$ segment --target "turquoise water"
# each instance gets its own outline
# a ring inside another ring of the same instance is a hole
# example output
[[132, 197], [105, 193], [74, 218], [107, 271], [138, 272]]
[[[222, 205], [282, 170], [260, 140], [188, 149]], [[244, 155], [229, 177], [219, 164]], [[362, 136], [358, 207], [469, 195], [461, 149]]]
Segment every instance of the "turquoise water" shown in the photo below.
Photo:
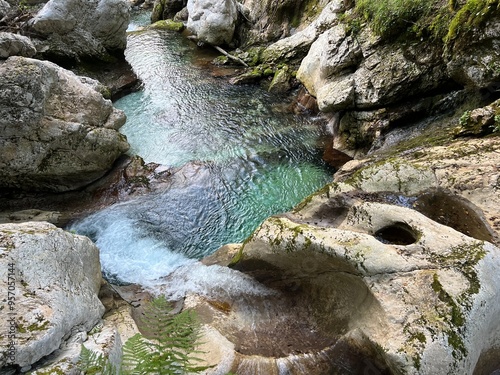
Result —
[[126, 57], [143, 83], [142, 90], [121, 99], [114, 104], [127, 113], [127, 122], [121, 130], [127, 137], [131, 146], [130, 154], [139, 154], [147, 162], [155, 162], [169, 166], [182, 167], [168, 189], [109, 207], [74, 224], [73, 229], [94, 239], [101, 250], [101, 260], [104, 272], [108, 277], [127, 282], [145, 284], [213, 252], [223, 244], [243, 241], [266, 217], [287, 211], [307, 196], [331, 180], [333, 171], [327, 169], [321, 160], [321, 140], [323, 136], [321, 122], [313, 118], [295, 115], [283, 110], [283, 99], [255, 86], [233, 86], [223, 79], [211, 77], [208, 70], [193, 63], [200, 58], [200, 52], [195, 45], [176, 33], [149, 30], [134, 32], [129, 35]]

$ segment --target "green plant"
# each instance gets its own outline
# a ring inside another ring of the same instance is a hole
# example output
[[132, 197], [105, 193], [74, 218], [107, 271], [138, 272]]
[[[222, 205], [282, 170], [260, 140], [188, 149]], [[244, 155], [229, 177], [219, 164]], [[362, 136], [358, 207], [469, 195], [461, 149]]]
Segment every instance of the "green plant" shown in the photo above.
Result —
[[356, 3], [356, 12], [364, 17], [370, 23], [373, 30], [378, 34], [384, 37], [389, 37], [406, 31], [412, 28], [418, 20], [429, 13], [432, 9], [433, 0], [381, 0], [377, 1], [369, 0], [358, 0]]
[[200, 372], [208, 368], [203, 366], [196, 366], [195, 363], [201, 361], [194, 356], [199, 352], [195, 350], [198, 341], [200, 337], [199, 324], [193, 312], [188, 310], [182, 312], [178, 314], [171, 314], [171, 305], [163, 296], [151, 301], [145, 308], [140, 322], [145, 335], [137, 334], [127, 340], [123, 347], [122, 362], [117, 369], [111, 364], [108, 358], [91, 351], [82, 346], [80, 358], [80, 369], [89, 375], [99, 374], [104, 375], [144, 375], [148, 374], [171, 375]]
[[449, 24], [448, 32], [444, 39], [446, 43], [449, 43], [455, 39], [461, 34], [467, 33], [474, 29], [483, 25], [489, 17], [492, 14], [500, 9], [500, 4], [499, 0], [468, 0], [457, 12]]
[[88, 349], [82, 345], [80, 354], [79, 363], [79, 367], [85, 374], [90, 375], [94, 375], [98, 374], [103, 375], [116, 375], [118, 372], [116, 368], [110, 362], [108, 358], [103, 355]]
[[495, 121], [493, 127], [493, 132], [496, 133], [500, 133], [500, 115], [495, 115], [494, 120], [495, 118]]
[[385, 38], [398, 37], [402, 35], [407, 35], [420, 38], [425, 38], [429, 37], [446, 45], [450, 44], [459, 38], [469, 36], [471, 32], [485, 24], [490, 17], [500, 9], [500, 0], [379, 0], [357, 0], [353, 18], [361, 18], [368, 22], [375, 33]]

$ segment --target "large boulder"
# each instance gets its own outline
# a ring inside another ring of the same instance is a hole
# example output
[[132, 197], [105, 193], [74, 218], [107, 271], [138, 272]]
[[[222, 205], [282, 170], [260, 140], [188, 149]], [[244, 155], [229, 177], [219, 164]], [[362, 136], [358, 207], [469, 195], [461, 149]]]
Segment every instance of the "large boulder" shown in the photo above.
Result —
[[302, 30], [314, 21], [329, 4], [333, 3], [333, 9], [340, 1], [318, 0], [285, 0], [281, 1], [267, 0], [245, 0], [241, 3], [248, 11], [244, 18], [249, 21], [243, 26], [240, 37], [243, 45], [247, 46], [259, 44], [264, 45], [291, 36], [295, 33]]
[[3, 18], [8, 13], [11, 8], [10, 4], [4, 0], [0, 0], [0, 18]]
[[20, 57], [10, 57], [0, 68], [0, 131], [2, 135], [0, 142], [0, 187], [28, 190], [39, 190], [64, 191], [79, 188], [103, 176], [110, 168], [116, 159], [129, 148], [125, 137], [116, 130], [125, 123], [125, 114], [117, 109], [96, 90], [99, 86], [98, 82], [87, 78], [80, 77], [50, 62]]
[[109, 52], [123, 51], [126, 46], [126, 31], [129, 21], [129, 3], [125, 0], [50, 0], [29, 23], [35, 32], [45, 36], [45, 38], [36, 40], [38, 50], [42, 53], [52, 57], [68, 59], [78, 59], [88, 57], [107, 58]]
[[266, 62], [271, 62], [288, 61], [294, 59], [301, 59], [306, 56], [312, 43], [326, 30], [338, 23], [339, 16], [345, 9], [343, 0], [335, 0], [326, 5], [318, 17], [305, 28], [285, 38], [279, 40], [267, 47], [262, 54], [262, 60]]
[[31, 41], [28, 37], [17, 34], [5, 32], [0, 32], [0, 59], [5, 59], [11, 56], [16, 56], [33, 57], [36, 53], [36, 49]]
[[253, 367], [264, 373], [280, 372], [318, 374], [342, 372], [347, 374], [374, 373], [439, 374], [452, 373], [470, 374], [483, 373], [499, 363], [487, 358], [500, 349], [500, 327], [498, 323], [500, 289], [500, 249], [488, 242], [472, 238], [440, 224], [409, 208], [379, 202], [381, 198], [357, 191], [350, 187], [333, 184], [311, 198], [292, 213], [267, 219], [244, 244], [233, 262], [232, 267], [252, 276], [276, 294], [238, 300], [190, 298], [187, 303], [197, 309], [208, 324], [204, 340], [208, 344], [204, 349], [213, 348], [206, 357], [218, 366], [212, 372], [251, 373]]
[[[425, 137], [421, 141], [422, 146], [408, 150], [386, 160], [380, 160], [375, 157], [362, 160], [353, 160], [344, 165], [336, 174], [335, 182], [347, 182], [357, 188], [367, 192], [391, 192], [408, 196], [434, 190], [446, 191], [460, 199], [468, 200], [471, 207], [464, 207], [461, 214], [454, 221], [463, 225], [472, 224], [473, 211], [479, 211], [480, 221], [487, 223], [490, 236], [475, 237], [488, 240], [500, 245], [500, 216], [497, 211], [500, 206], [500, 174], [498, 168], [500, 161], [500, 136], [481, 139], [459, 139], [446, 146], [429, 146], [425, 147]], [[448, 225], [450, 220], [442, 212], [452, 212], [453, 203], [438, 196], [428, 203], [433, 206], [436, 213], [433, 218], [438, 221]]]
[[237, 3], [233, 0], [189, 0], [187, 4], [189, 15], [187, 23], [187, 27], [200, 41], [215, 45], [228, 44], [232, 42], [238, 15]]
[[2, 335], [4, 341], [0, 350], [0, 367], [15, 365], [26, 368], [58, 349], [63, 341], [78, 332], [86, 332], [93, 328], [104, 312], [104, 307], [97, 296], [101, 285], [101, 274], [98, 248], [88, 238], [72, 234], [47, 223], [24, 223], [22, 224], [0, 224], [0, 287], [4, 293], [0, 318], [0, 324], [4, 333], [9, 333], [15, 342], [13, 356], [8, 350], [10, 346], [6, 335]]
[[324, 112], [333, 112], [345, 110], [378, 108], [400, 102], [402, 97], [413, 97], [425, 94], [435, 89], [446, 80], [442, 61], [437, 50], [427, 49], [425, 54], [422, 46], [409, 47], [397, 44], [379, 45], [380, 41], [367, 27], [356, 39], [346, 31], [343, 23], [323, 33], [312, 45], [307, 56], [303, 60], [297, 73], [297, 77], [318, 101], [319, 109]]

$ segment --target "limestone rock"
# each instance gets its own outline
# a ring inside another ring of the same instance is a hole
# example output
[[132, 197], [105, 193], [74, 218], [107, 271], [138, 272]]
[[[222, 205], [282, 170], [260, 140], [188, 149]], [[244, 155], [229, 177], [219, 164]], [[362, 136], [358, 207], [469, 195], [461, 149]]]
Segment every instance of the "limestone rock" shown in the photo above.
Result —
[[[353, 186], [367, 192], [379, 192], [386, 191], [400, 193], [407, 195], [415, 195], [431, 189], [443, 189], [468, 201], [478, 209], [493, 232], [488, 240], [500, 245], [500, 217], [497, 212], [500, 205], [500, 174], [498, 168], [499, 163], [500, 137], [492, 137], [483, 139], [476, 139], [458, 140], [447, 146], [438, 146], [414, 149], [404, 153], [390, 160], [374, 162], [369, 160], [347, 162], [335, 176], [335, 182], [347, 182]], [[465, 210], [464, 216], [460, 219], [466, 222], [471, 220], [472, 210]]]
[[187, 4], [187, 0], [155, 0], [153, 10], [151, 17], [152, 23], [162, 20], [172, 19], [178, 12], [185, 8]]
[[[332, 185], [289, 214], [267, 219], [243, 246], [234, 267], [250, 275], [291, 301], [288, 314], [317, 329], [316, 339], [321, 335], [330, 336], [333, 347], [348, 340], [351, 348], [362, 347], [357, 363], [371, 364], [378, 372], [417, 374], [457, 373], [472, 374], [475, 368], [489, 365], [482, 360], [484, 354], [500, 346], [500, 333], [496, 318], [499, 313], [500, 249], [490, 243], [474, 239], [436, 222], [411, 209], [367, 200], [368, 195], [358, 192]], [[309, 370], [309, 374], [319, 374], [337, 370], [335, 360], [325, 364], [321, 362], [323, 352], [315, 348], [310, 341], [309, 356], [315, 358], [317, 367]], [[295, 368], [308, 361], [304, 358], [281, 355], [269, 368]], [[238, 329], [245, 330], [245, 317], [236, 318], [238, 307], [234, 306], [224, 322], [239, 321]], [[271, 344], [278, 348], [285, 333], [274, 323]], [[220, 328], [227, 340], [238, 346], [243, 344]], [[370, 348], [370, 344], [384, 349], [377, 356]], [[324, 345], [331, 358], [336, 358], [334, 349]], [[364, 373], [349, 363], [346, 368], [356, 373]], [[256, 335], [263, 335], [259, 342], [265, 343], [264, 333], [252, 331]], [[309, 342], [307, 335], [301, 335], [303, 342]]]
[[323, 86], [320, 86], [317, 92], [318, 106], [321, 111], [328, 112], [335, 112], [354, 105], [355, 101], [355, 83], [351, 75], [340, 77], [336, 80]]
[[[375, 47], [379, 42], [367, 29], [356, 39], [344, 32], [345, 25], [341, 24], [324, 32], [312, 45], [307, 56], [303, 60], [297, 74], [297, 78], [305, 85], [309, 92], [317, 97], [320, 110], [327, 112], [331, 111], [359, 109], [371, 109], [400, 102], [403, 94], [405, 97], [421, 95], [434, 89], [445, 79], [445, 74], [440, 67], [441, 61], [436, 51], [428, 51], [423, 53], [422, 47], [413, 47], [414, 49], [394, 44]], [[353, 82], [354, 96], [355, 101], [345, 101], [345, 90], [341, 90], [337, 95], [335, 88], [347, 80], [346, 72]], [[334, 88], [330, 90], [324, 87]]]
[[336, 0], [327, 4], [323, 9], [320, 15], [311, 23], [303, 29], [285, 38], [281, 39], [267, 47], [263, 52], [262, 60], [265, 62], [273, 62], [283, 60], [287, 60], [302, 58], [306, 55], [311, 45], [323, 31], [335, 25], [338, 21], [338, 14], [345, 10], [344, 3], [342, 0]]
[[317, 18], [328, 4], [333, 3], [329, 9], [335, 9], [337, 5], [343, 6], [340, 1], [316, 0], [310, 0], [306, 1], [296, 0], [286, 0], [277, 2], [270, 0], [246, 0], [242, 2], [245, 8], [249, 10], [245, 17], [249, 21], [243, 27], [243, 31], [240, 36], [243, 46], [249, 46], [258, 44], [263, 45], [288, 37], [304, 29]]
[[463, 114], [460, 120], [459, 125], [455, 130], [455, 135], [460, 136], [482, 136], [490, 134], [494, 132], [500, 132], [500, 100], [496, 100], [496, 101], [487, 106], [468, 111]]
[[0, 0], [0, 18], [3, 18], [8, 13], [11, 8], [10, 4], [4, 0]]
[[[4, 332], [12, 330], [16, 337], [16, 354], [14, 363], [10, 362], [6, 354], [7, 345], [2, 344], [2, 356], [0, 356], [0, 367], [10, 364], [15, 364], [24, 367], [29, 366], [58, 348], [62, 342], [76, 332], [87, 332], [98, 322], [104, 312], [104, 308], [98, 298], [98, 294], [101, 284], [101, 274], [98, 248], [88, 238], [68, 233], [48, 223], [25, 223], [21, 224], [0, 224], [0, 236], [1, 290], [7, 291], [7, 280], [12, 281], [15, 304], [7, 305], [7, 294], [2, 301], [1, 327]], [[13, 279], [8, 279], [9, 274]]]
[[320, 35], [316, 41], [311, 47], [308, 54], [303, 60], [297, 73], [297, 77], [308, 89], [311, 94], [315, 96], [318, 95], [318, 100], [329, 100], [330, 94], [317, 95], [317, 91], [322, 88], [333, 75], [341, 72], [345, 69], [356, 65], [361, 58], [361, 51], [355, 39], [350, 36], [347, 36], [343, 25], [337, 25]]
[[448, 74], [456, 81], [468, 87], [477, 88], [486, 88], [492, 84], [498, 89], [498, 83], [500, 79], [500, 17], [496, 16], [491, 18], [483, 28], [479, 28], [472, 40], [467, 39], [467, 44], [461, 44], [454, 49], [447, 65]]
[[36, 54], [36, 50], [33, 44], [30, 39], [22, 35], [4, 32], [0, 32], [0, 59], [5, 59], [11, 56], [18, 56], [31, 57]]
[[0, 142], [0, 186], [6, 188], [61, 191], [70, 190], [86, 185], [102, 176], [128, 147], [125, 137], [116, 131], [125, 122], [125, 114], [113, 107], [112, 103], [88, 85], [83, 83], [78, 76], [49, 62], [19, 57], [10, 57], [0, 68], [0, 85], [2, 89], [0, 96], [0, 127], [2, 135]]
[[29, 373], [35, 375], [40, 375], [56, 373], [62, 373], [72, 375], [79, 375], [81, 374], [76, 365], [80, 356], [82, 345], [99, 355], [101, 354], [108, 357], [113, 365], [118, 367], [121, 361], [122, 355], [122, 345], [131, 337], [140, 332], [133, 318], [137, 314], [131, 306], [132, 303], [137, 304], [141, 302], [140, 291], [133, 293], [133, 301], [122, 299], [114, 289], [121, 289], [117, 286], [111, 287], [106, 283], [100, 288], [99, 297], [106, 309], [105, 315], [90, 332], [79, 332], [72, 336], [67, 340], [49, 357], [44, 359], [40, 366]]
[[187, 7], [189, 13], [189, 17], [187, 23], [187, 27], [200, 41], [215, 45], [228, 44], [232, 41], [238, 15], [237, 6], [235, 0], [188, 0]]
[[123, 51], [126, 46], [126, 31], [129, 21], [129, 3], [125, 0], [50, 0], [31, 21], [30, 25], [36, 32], [46, 36], [44, 40], [36, 39], [37, 48], [42, 54], [46, 53], [60, 58], [79, 59], [83, 57], [95, 57], [105, 59], [108, 52]]

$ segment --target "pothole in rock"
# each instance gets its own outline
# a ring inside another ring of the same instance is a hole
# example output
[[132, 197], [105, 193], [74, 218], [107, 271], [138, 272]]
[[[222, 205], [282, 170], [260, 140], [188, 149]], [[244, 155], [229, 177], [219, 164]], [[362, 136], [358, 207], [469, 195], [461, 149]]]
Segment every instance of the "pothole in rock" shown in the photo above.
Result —
[[414, 204], [414, 208], [421, 213], [433, 220], [439, 223], [450, 227], [466, 235], [477, 239], [491, 242], [495, 242], [495, 237], [492, 230], [484, 218], [482, 212], [473, 204], [465, 199], [442, 190], [435, 190], [420, 194]]
[[405, 245], [409, 245], [414, 243], [418, 241], [418, 236], [415, 232], [410, 226], [402, 222], [398, 222], [393, 224], [389, 225], [378, 230], [374, 235], [375, 238], [381, 242], [386, 244]]
[[[322, 270], [335, 270], [339, 264], [332, 259], [322, 255], [295, 257], [295, 254], [282, 258], [284, 268], [278, 268], [262, 260], [250, 259], [239, 262], [235, 268], [252, 277], [272, 290], [276, 291], [276, 295], [263, 297], [251, 296], [243, 296], [237, 300], [227, 301], [209, 301], [199, 313], [203, 320], [214, 327], [233, 344], [236, 352], [247, 358], [255, 358], [280, 359], [293, 362], [293, 367], [304, 365], [301, 361], [314, 362], [316, 367], [321, 365], [322, 371], [304, 372], [313, 374], [331, 373], [332, 369], [354, 368], [360, 363], [379, 363], [376, 352], [370, 345], [345, 338], [352, 333], [352, 328], [378, 314], [383, 314], [375, 298], [361, 278], [348, 272], [326, 271]], [[318, 263], [318, 267], [305, 270], [302, 265], [305, 258]], [[379, 368], [381, 374], [386, 373], [383, 363]]]

